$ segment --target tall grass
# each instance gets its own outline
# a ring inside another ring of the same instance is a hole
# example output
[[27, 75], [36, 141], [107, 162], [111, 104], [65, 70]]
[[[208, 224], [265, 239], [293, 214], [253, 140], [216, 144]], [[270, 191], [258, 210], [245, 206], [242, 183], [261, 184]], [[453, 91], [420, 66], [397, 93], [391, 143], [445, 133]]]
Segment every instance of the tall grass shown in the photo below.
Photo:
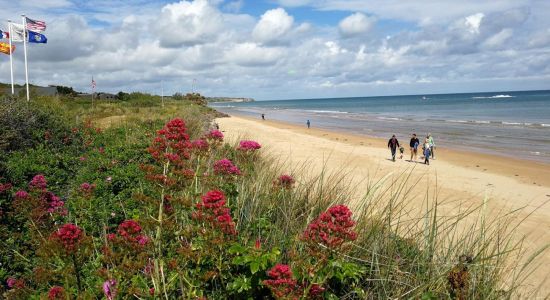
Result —
[[[342, 254], [342, 258], [358, 263], [367, 270], [359, 285], [368, 293], [364, 295], [351, 293], [345, 298], [392, 299], [408, 298], [413, 299], [511, 299], [540, 297], [539, 288], [527, 285], [530, 273], [540, 265], [537, 259], [547, 248], [527, 254], [523, 238], [515, 231], [522, 221], [518, 217], [518, 211], [503, 212], [495, 217], [487, 212], [487, 197], [478, 206], [464, 207], [457, 205], [452, 214], [442, 214], [442, 203], [449, 205], [436, 194], [437, 187], [425, 191], [422, 209], [412, 206], [414, 201], [412, 191], [420, 189], [419, 179], [412, 179], [412, 169], [395, 176], [389, 175], [375, 182], [363, 178], [360, 183], [367, 186], [367, 192], [357, 200], [349, 196], [356, 194], [353, 175], [340, 170], [324, 170], [316, 173], [305, 163], [288, 168], [289, 164], [277, 157], [266, 155], [254, 161], [254, 174], [240, 182], [238, 199], [239, 227], [242, 232], [252, 232], [268, 241], [269, 245], [284, 249], [283, 259], [289, 261], [290, 252], [296, 251], [301, 255], [308, 255], [299, 245], [300, 236], [310, 221], [330, 206], [336, 204], [349, 204], [353, 209], [359, 235], [349, 254]], [[289, 173], [298, 178], [296, 186], [290, 190], [273, 188], [273, 179], [283, 173]], [[258, 224], [270, 224], [263, 230]], [[258, 236], [250, 236], [251, 241]]]

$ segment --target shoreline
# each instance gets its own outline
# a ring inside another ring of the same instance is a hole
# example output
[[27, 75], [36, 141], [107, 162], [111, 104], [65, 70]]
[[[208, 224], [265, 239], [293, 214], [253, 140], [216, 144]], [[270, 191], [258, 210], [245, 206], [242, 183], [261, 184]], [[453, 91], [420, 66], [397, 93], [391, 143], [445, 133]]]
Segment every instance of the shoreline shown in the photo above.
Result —
[[[346, 133], [295, 125], [278, 121], [263, 121], [259, 119], [243, 117], [234, 114], [229, 117], [216, 119], [227, 140], [236, 142], [240, 139], [254, 139], [262, 145], [264, 153], [277, 159], [285, 172], [303, 179], [325, 172], [329, 175], [334, 172], [346, 176], [345, 186], [349, 187], [348, 204], [353, 207], [376, 185], [381, 184], [391, 193], [394, 185], [406, 184], [407, 211], [403, 217], [403, 221], [422, 220], [425, 206], [438, 202], [438, 215], [442, 218], [455, 216], [466, 209], [477, 207], [492, 225], [501, 224], [499, 219], [512, 211], [510, 223], [520, 222], [512, 231], [517, 240], [524, 239], [522, 243], [527, 256], [550, 244], [550, 165], [439, 147], [435, 150], [436, 158], [429, 164], [408, 162], [408, 146], [402, 160], [391, 161], [386, 139], [354, 135]], [[526, 284], [533, 286], [540, 284], [549, 275], [546, 269], [539, 267], [532, 274]], [[537, 261], [541, 266], [550, 265], [550, 253], [548, 249], [540, 254]], [[479, 221], [477, 213], [463, 222], [462, 230], [467, 230], [468, 226]], [[542, 291], [550, 294], [550, 286]]]
[[[550, 175], [550, 164], [543, 162], [525, 159], [503, 156], [497, 153], [493, 155], [482, 152], [461, 149], [436, 146], [435, 151], [435, 163], [440, 160], [440, 157], [444, 157], [443, 161], [448, 162], [456, 166], [494, 174], [508, 176], [526, 184], [531, 184], [535, 186], [547, 186], [550, 190], [550, 176], [541, 176], [540, 171], [547, 171]], [[262, 120], [245, 115], [233, 114], [229, 117], [239, 118], [255, 122], [259, 122], [281, 128], [285, 128], [302, 133], [307, 133], [313, 136], [319, 137], [355, 146], [369, 146], [384, 150], [388, 152], [388, 159], [391, 155], [385, 146], [387, 144], [387, 139], [373, 136], [357, 134], [344, 131], [339, 131], [335, 129], [317, 128], [308, 128], [288, 122], [273, 120]], [[410, 158], [409, 141], [407, 137], [407, 140], [401, 140], [400, 144], [405, 146], [405, 152], [402, 160], [407, 160]], [[420, 149], [417, 162], [420, 163]]]

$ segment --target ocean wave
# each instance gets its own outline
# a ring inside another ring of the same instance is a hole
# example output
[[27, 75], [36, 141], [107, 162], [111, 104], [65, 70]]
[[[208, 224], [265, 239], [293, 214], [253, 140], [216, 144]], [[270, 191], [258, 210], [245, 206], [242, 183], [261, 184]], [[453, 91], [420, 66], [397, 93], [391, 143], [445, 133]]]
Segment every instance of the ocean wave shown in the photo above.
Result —
[[377, 117], [377, 119], [385, 120], [396, 121], [401, 121], [404, 119], [393, 117]]
[[348, 114], [348, 112], [341, 111], [327, 110], [305, 110], [309, 112], [320, 113], [326, 113], [343, 114]]
[[541, 124], [540, 125], [540, 126], [545, 127], [550, 127], [550, 124], [547, 124], [543, 123]]
[[512, 98], [516, 96], [514, 96], [503, 94], [498, 94], [500, 95], [488, 96], [484, 96], [472, 97], [472, 99], [491, 99], [508, 98]]

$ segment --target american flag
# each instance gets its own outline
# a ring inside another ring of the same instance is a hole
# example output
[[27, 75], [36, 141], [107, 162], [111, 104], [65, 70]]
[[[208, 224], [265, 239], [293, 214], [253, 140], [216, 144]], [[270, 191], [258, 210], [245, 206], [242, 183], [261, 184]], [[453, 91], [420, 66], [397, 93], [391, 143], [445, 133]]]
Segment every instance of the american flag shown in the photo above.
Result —
[[41, 32], [46, 30], [46, 23], [43, 21], [34, 20], [27, 17], [26, 20], [26, 29], [29, 30], [37, 32]]
[[93, 78], [92, 76], [91, 86], [92, 84], [92, 89], [95, 89], [96, 85], [96, 83], [94, 79]]

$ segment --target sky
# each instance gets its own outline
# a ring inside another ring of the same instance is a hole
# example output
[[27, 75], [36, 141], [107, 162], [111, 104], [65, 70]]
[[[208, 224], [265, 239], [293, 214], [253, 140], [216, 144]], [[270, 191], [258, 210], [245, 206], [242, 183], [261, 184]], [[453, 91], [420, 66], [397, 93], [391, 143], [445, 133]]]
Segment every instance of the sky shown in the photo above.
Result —
[[[30, 82], [39, 85], [58, 85], [71, 86], [80, 91], [90, 91], [92, 75], [97, 84], [97, 92], [137, 91], [161, 94], [161, 87], [166, 95], [194, 90], [206, 96], [250, 97], [260, 100], [492, 91], [550, 89], [550, 0], [301, 0], [192, 0], [187, 1], [149, 0], [0, 0], [0, 30], [7, 30], [7, 19], [21, 23], [21, 13], [47, 23], [48, 44], [29, 44], [28, 54]], [[15, 44], [14, 65], [16, 82], [24, 83], [23, 44]], [[0, 82], [10, 82], [9, 56], [3, 54], [0, 58]]]

